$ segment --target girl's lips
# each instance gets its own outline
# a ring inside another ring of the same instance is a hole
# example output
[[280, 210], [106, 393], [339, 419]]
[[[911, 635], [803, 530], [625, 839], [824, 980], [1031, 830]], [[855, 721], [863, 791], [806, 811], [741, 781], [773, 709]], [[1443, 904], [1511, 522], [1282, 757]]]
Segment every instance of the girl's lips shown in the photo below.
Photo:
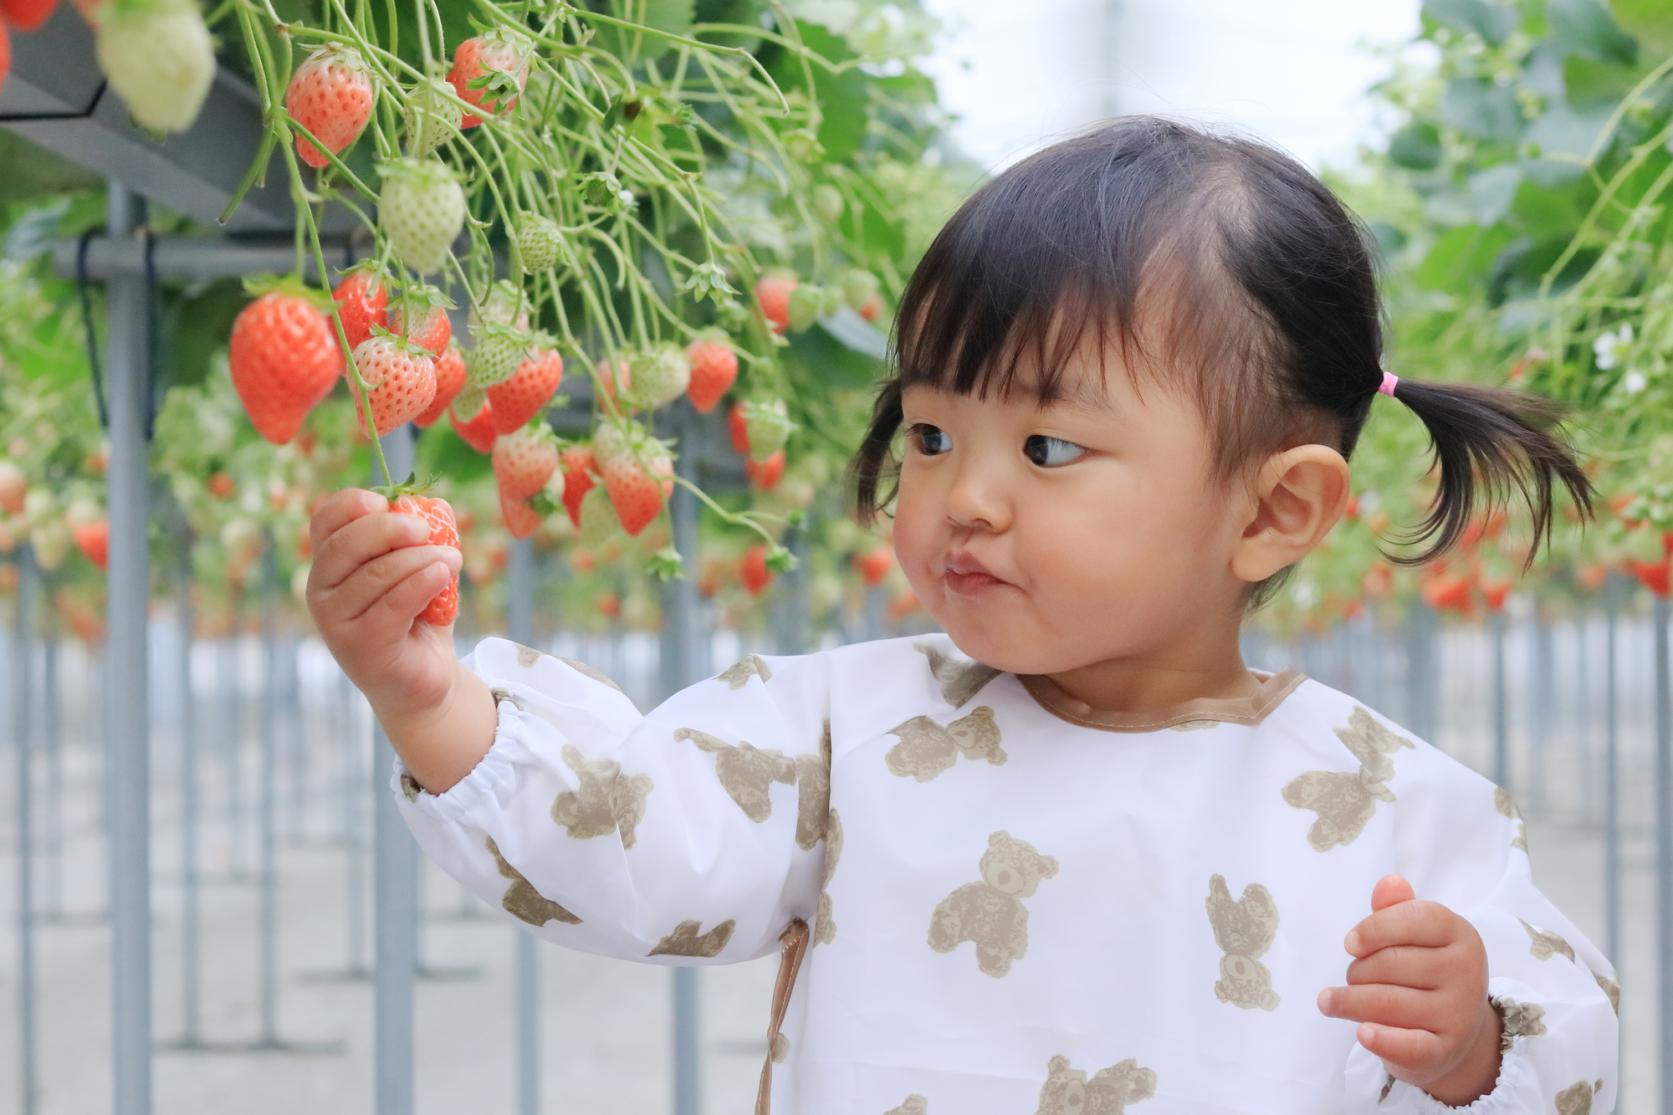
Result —
[[966, 596], [975, 596], [987, 589], [1003, 584], [998, 578], [984, 572], [959, 572], [949, 569], [944, 573], [944, 581], [948, 588], [957, 595]]

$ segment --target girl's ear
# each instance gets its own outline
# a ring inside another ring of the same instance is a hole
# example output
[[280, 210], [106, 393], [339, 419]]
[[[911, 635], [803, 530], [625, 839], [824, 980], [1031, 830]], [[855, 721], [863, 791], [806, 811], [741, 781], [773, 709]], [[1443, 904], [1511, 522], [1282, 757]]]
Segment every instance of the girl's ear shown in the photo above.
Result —
[[1298, 446], [1273, 455], [1260, 469], [1251, 493], [1250, 515], [1230, 557], [1230, 569], [1239, 579], [1255, 584], [1300, 561], [1322, 541], [1345, 512], [1350, 493], [1348, 464], [1338, 451], [1321, 444]]

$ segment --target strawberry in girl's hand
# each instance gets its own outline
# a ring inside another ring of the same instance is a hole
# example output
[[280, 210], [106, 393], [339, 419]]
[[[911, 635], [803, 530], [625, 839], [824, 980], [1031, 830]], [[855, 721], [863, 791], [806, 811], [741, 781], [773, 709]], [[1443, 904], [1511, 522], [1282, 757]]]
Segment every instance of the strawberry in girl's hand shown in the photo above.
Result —
[[0, 0], [0, 19], [20, 31], [29, 32], [37, 30], [50, 16], [56, 4], [56, 0]]
[[557, 467], [559, 458], [556, 436], [550, 430], [527, 426], [496, 438], [492, 448], [492, 464], [501, 497], [511, 500], [529, 499], [542, 490]]
[[466, 443], [481, 453], [491, 453], [495, 447], [497, 432], [493, 420], [491, 406], [483, 395], [483, 400], [476, 414], [467, 420], [459, 419], [460, 408], [456, 406], [452, 407], [449, 412], [453, 428]]
[[672, 489], [672, 463], [665, 445], [645, 433], [641, 427], [631, 424], [625, 429], [609, 424], [601, 424], [593, 435], [592, 448], [609, 499], [628, 535], [636, 535], [659, 514]]
[[[479, 109], [483, 115], [494, 115], [501, 111], [510, 111], [527, 82], [529, 63], [527, 54], [509, 37], [497, 32], [461, 41], [456, 50], [453, 65], [447, 77], [461, 99]], [[468, 129], [483, 123], [481, 115], [465, 114], [460, 123], [461, 128]]]
[[741, 583], [753, 595], [758, 595], [774, 580], [774, 575], [767, 563], [767, 547], [763, 544], [757, 544], [747, 548], [740, 564], [739, 574]]
[[[374, 95], [369, 71], [359, 52], [345, 44], [329, 43], [315, 50], [294, 72], [286, 91], [285, 110], [333, 154], [340, 154], [358, 139], [370, 118]], [[329, 161], [317, 145], [299, 134], [295, 139], [299, 156], [313, 168], [325, 167]]]
[[213, 44], [196, 0], [106, 0], [98, 6], [95, 30], [95, 55], [107, 79], [139, 124], [154, 131], [184, 132], [196, 119], [207, 96], [216, 67]]
[[426, 274], [445, 268], [452, 244], [463, 229], [466, 212], [465, 194], [449, 167], [435, 159], [402, 159], [385, 167], [378, 207], [379, 223], [388, 236], [395, 255], [407, 268]]
[[463, 354], [456, 342], [450, 341], [443, 352], [434, 362], [436, 385], [435, 396], [429, 408], [413, 421], [419, 428], [427, 428], [435, 422], [446, 412], [465, 385], [466, 379], [466, 369]]
[[760, 463], [753, 459], [745, 460], [745, 470], [750, 482], [757, 490], [765, 492], [773, 489], [782, 477], [786, 463], [786, 453], [782, 448]]
[[768, 276], [759, 280], [756, 285], [756, 295], [761, 313], [769, 322], [773, 333], [783, 334], [789, 326], [791, 297], [798, 284], [796, 278], [783, 276]]
[[[413, 494], [401, 494], [391, 501], [390, 511], [415, 515], [427, 521], [430, 528], [426, 543], [430, 545], [451, 547], [460, 550], [460, 540], [455, 515], [449, 503], [443, 499]], [[447, 587], [431, 599], [424, 610], [417, 617], [418, 621], [444, 627], [454, 622], [458, 608], [458, 573], [451, 574]]]
[[723, 337], [700, 337], [688, 345], [685, 351], [690, 368], [690, 374], [687, 394], [694, 408], [701, 413], [709, 413], [735, 382], [738, 370], [738, 356]]
[[[424, 413], [432, 404], [436, 391], [434, 363], [428, 354], [404, 340], [386, 334], [372, 337], [356, 347], [352, 355], [355, 368], [370, 390], [368, 396], [378, 436], [382, 437]], [[350, 376], [350, 387], [356, 403], [355, 411], [362, 435], [366, 434], [364, 409], [360, 400], [360, 389]]]
[[564, 484], [563, 500], [571, 520], [578, 529], [581, 525], [581, 506], [586, 493], [594, 487], [596, 482], [593, 475], [597, 467], [591, 447], [584, 445], [573, 445], [563, 449], [560, 454]]
[[502, 434], [509, 433], [521, 427], [544, 408], [554, 395], [561, 381], [563, 362], [560, 355], [551, 348], [531, 348], [510, 378], [487, 388], [487, 396], [492, 406], [495, 429]]
[[72, 529], [72, 537], [77, 547], [101, 570], [106, 570], [108, 566], [108, 521], [102, 518], [96, 521], [76, 524]]
[[282, 445], [295, 437], [306, 414], [331, 391], [344, 367], [334, 328], [325, 314], [306, 296], [276, 291], [261, 296], [240, 312], [234, 323], [229, 344], [229, 366], [233, 384], [257, 431], [270, 442]]
[[387, 325], [387, 307], [389, 292], [387, 282], [373, 270], [357, 269], [340, 282], [333, 292], [348, 343], [352, 349], [371, 336], [373, 326], [383, 327]]

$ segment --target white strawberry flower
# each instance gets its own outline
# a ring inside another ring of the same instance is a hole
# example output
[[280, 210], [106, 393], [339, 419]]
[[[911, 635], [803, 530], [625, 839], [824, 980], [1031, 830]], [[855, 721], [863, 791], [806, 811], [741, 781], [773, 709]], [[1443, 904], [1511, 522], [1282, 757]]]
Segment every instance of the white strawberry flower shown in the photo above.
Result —
[[1625, 323], [1618, 330], [1601, 334], [1594, 340], [1593, 348], [1598, 368], [1607, 371], [1617, 367], [1619, 363], [1619, 350], [1629, 344], [1633, 338], [1633, 329], [1631, 323]]
[[1640, 393], [1646, 388], [1648, 380], [1645, 374], [1640, 371], [1634, 370], [1626, 373], [1622, 378], [1619, 385], [1620, 390], [1627, 395], [1635, 395]]

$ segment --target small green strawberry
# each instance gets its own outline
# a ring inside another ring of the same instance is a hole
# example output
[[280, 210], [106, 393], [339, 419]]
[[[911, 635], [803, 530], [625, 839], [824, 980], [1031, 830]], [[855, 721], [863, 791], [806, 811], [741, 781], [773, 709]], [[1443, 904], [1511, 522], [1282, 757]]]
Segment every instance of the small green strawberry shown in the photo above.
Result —
[[396, 257], [407, 267], [421, 273], [432, 273], [444, 269], [449, 258], [451, 246], [462, 230], [466, 214], [465, 194], [451, 171], [437, 160], [402, 159], [383, 168], [383, 188], [378, 205], [380, 225], [388, 236]]
[[150, 130], [166, 132], [184, 132], [196, 119], [207, 96], [216, 68], [213, 44], [196, 0], [106, 0], [100, 5], [95, 30], [95, 53], [100, 67], [137, 122]]
[[541, 214], [528, 214], [522, 218], [516, 232], [516, 243], [524, 268], [532, 272], [540, 272], [549, 269], [557, 262], [562, 246], [562, 236], [559, 224], [551, 218]]
[[421, 159], [431, 154], [451, 137], [460, 131], [462, 111], [453, 97], [451, 84], [439, 79], [429, 78], [423, 80], [409, 92], [403, 109], [404, 125], [408, 156]]
[[475, 331], [476, 343], [468, 358], [469, 382], [473, 385], [485, 389], [504, 382], [512, 377], [530, 349], [530, 336], [508, 325], [485, 324]]
[[816, 216], [827, 224], [835, 224], [845, 215], [846, 204], [839, 190], [827, 183], [815, 187], [811, 199], [811, 206]]
[[526, 330], [529, 325], [527, 300], [520, 286], [506, 279], [501, 279], [492, 284], [489, 293], [480, 308], [473, 306], [468, 319], [468, 327], [473, 337], [477, 336], [479, 330], [483, 324], [514, 325], [519, 329]]
[[664, 344], [638, 355], [631, 362], [631, 394], [634, 400], [647, 409], [655, 409], [673, 401], [685, 392], [689, 384], [691, 369], [685, 352], [672, 344]]
[[818, 318], [828, 310], [828, 293], [824, 288], [809, 284], [800, 284], [791, 292], [788, 302], [788, 329], [793, 332], [801, 332], [811, 327]]
[[777, 398], [745, 402], [742, 406], [743, 419], [747, 432], [747, 450], [750, 457], [757, 462], [764, 462], [784, 446], [795, 426], [789, 417], [784, 400]]
[[593, 487], [585, 493], [576, 505], [576, 509], [572, 514], [578, 529], [577, 544], [587, 550], [599, 548], [613, 538], [622, 525], [605, 489], [601, 487]]
[[875, 274], [855, 267], [846, 271], [841, 280], [841, 290], [843, 299], [847, 306], [856, 311], [860, 311], [871, 299], [879, 294], [879, 282]]

